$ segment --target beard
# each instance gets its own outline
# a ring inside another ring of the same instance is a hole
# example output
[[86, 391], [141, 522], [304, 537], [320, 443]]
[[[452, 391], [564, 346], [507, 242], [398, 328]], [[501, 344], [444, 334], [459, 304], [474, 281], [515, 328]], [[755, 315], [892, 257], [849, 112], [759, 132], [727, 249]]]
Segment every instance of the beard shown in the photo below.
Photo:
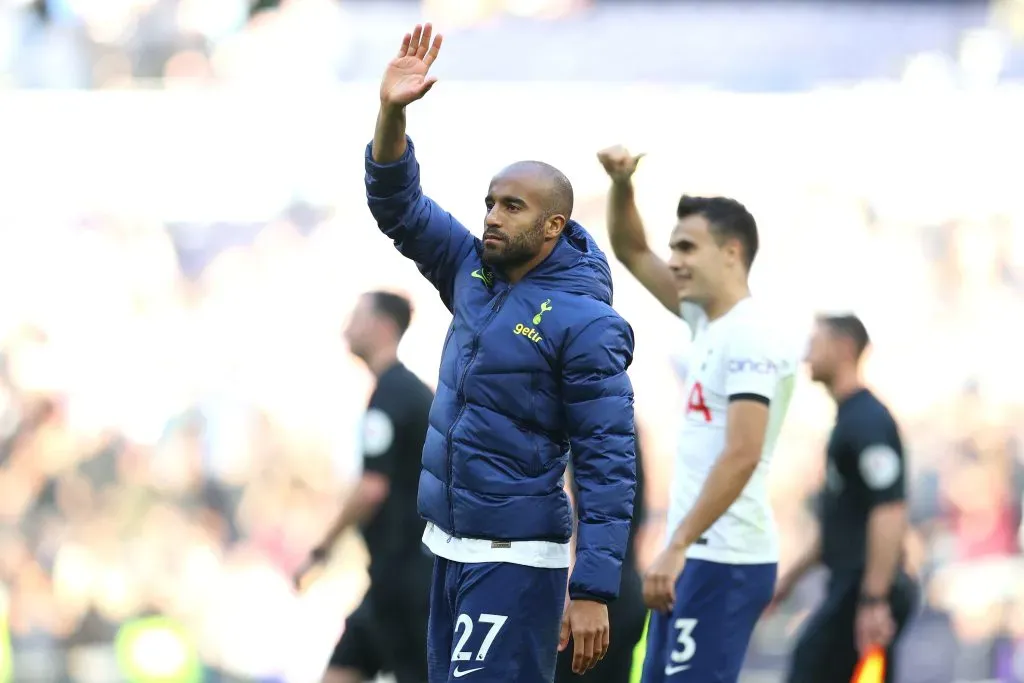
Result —
[[544, 242], [543, 230], [544, 218], [541, 217], [527, 230], [512, 238], [502, 235], [503, 240], [500, 244], [493, 246], [484, 246], [482, 259], [486, 264], [497, 267], [515, 267], [527, 263], [539, 253]]

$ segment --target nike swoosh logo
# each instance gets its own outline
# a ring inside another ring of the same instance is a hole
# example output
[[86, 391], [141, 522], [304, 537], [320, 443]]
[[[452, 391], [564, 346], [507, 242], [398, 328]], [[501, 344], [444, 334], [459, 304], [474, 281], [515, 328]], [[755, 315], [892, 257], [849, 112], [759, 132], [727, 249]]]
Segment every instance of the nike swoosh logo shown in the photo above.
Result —
[[[482, 274], [480, 270], [476, 270], [471, 273], [472, 277], [484, 280], [486, 279], [484, 275]], [[473, 669], [475, 670], [473, 671], [477, 670], [479, 669]]]
[[484, 667], [469, 669], [460, 671], [457, 666], [453, 672], [453, 677], [460, 678], [469, 674], [482, 670]]
[[690, 665], [667, 665], [665, 669], [665, 676], [671, 676], [686, 670], [690, 668]]

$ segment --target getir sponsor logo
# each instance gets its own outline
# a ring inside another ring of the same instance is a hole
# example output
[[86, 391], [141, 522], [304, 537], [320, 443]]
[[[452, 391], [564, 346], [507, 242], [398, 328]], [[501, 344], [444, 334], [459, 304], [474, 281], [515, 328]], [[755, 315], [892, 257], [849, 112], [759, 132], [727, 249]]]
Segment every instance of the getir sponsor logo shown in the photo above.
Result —
[[535, 343], [539, 343], [542, 339], [542, 338], [537, 330], [519, 323], [514, 328], [514, 333], [528, 338], [530, 340]]

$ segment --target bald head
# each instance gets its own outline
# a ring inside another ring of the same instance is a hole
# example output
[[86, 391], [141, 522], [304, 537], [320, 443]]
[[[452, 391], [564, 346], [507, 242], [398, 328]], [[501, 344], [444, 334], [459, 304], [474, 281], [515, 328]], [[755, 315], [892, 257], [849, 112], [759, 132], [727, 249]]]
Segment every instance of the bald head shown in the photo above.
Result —
[[543, 211], [548, 215], [560, 214], [567, 220], [571, 217], [574, 201], [574, 195], [572, 185], [566, 176], [559, 170], [553, 166], [544, 162], [528, 160], [515, 162], [504, 169], [499, 173], [499, 177], [514, 177], [530, 181], [537, 184], [537, 195], [543, 198]]

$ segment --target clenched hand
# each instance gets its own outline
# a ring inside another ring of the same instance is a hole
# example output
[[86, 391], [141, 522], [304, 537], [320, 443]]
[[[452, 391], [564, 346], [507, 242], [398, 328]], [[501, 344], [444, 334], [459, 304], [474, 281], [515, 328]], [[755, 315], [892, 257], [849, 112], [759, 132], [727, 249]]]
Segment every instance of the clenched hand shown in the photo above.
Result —
[[614, 183], [625, 183], [630, 180], [644, 154], [633, 155], [624, 146], [613, 146], [598, 152], [597, 156], [599, 161]]
[[885, 648], [890, 645], [895, 634], [895, 624], [888, 604], [884, 602], [872, 605], [863, 605], [858, 608], [855, 623], [855, 635], [857, 648], [863, 657], [873, 647]]

